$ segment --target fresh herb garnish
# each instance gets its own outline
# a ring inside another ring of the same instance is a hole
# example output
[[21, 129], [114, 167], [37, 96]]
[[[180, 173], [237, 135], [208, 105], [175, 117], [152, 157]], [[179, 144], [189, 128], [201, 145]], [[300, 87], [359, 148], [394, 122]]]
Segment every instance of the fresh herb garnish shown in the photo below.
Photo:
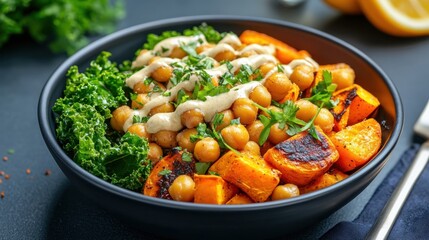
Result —
[[134, 115], [133, 118], [133, 124], [136, 123], [145, 123], [149, 120], [149, 116], [144, 116]]
[[210, 163], [202, 162], [196, 162], [195, 165], [196, 173], [199, 174], [206, 174], [206, 173], [209, 168], [211, 164]]
[[165, 176], [171, 174], [172, 171], [168, 169], [164, 169], [158, 172], [159, 177], [160, 176]]
[[336, 89], [337, 85], [332, 83], [332, 75], [329, 71], [325, 70], [322, 73], [323, 78], [312, 90], [312, 94], [310, 98], [306, 98], [306, 99], [319, 107], [319, 108], [323, 106], [329, 109], [333, 108], [334, 107], [338, 104], [338, 101], [335, 101], [331, 99], [333, 93]]
[[192, 162], [193, 158], [192, 155], [193, 157], [192, 153], [189, 153], [189, 152], [185, 150], [185, 151], [182, 152], [182, 160], [186, 162]]

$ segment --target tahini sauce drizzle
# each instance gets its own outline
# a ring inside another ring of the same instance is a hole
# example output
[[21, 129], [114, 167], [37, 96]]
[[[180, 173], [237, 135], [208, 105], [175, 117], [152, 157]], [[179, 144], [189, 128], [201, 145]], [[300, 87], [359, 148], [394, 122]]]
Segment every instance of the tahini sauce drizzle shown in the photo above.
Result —
[[[239, 98], [248, 98], [252, 90], [256, 87], [263, 84], [268, 77], [277, 71], [276, 67], [266, 75], [262, 81], [254, 81], [234, 87], [229, 91], [213, 97], [208, 96], [206, 101], [194, 100], [189, 100], [179, 105], [174, 112], [168, 113], [159, 113], [151, 116], [146, 124], [147, 129], [149, 133], [155, 133], [162, 130], [178, 131], [183, 128], [180, 118], [181, 114], [192, 109], [198, 109], [203, 113], [205, 121], [208, 122], [212, 120], [215, 114], [231, 107], [235, 100]], [[236, 35], [229, 34], [217, 44], [217, 45], [201, 54], [212, 57], [225, 50], [232, 51], [238, 56], [247, 51], [254, 51], [260, 55], [252, 55], [246, 58], [241, 58], [231, 61], [232, 68], [231, 72], [235, 72], [244, 64], [249, 65], [255, 69], [268, 62], [277, 63], [277, 59], [272, 55], [276, 54], [273, 46], [264, 46], [256, 44], [249, 45], [238, 51], [233, 47], [237, 47], [242, 44]], [[159, 95], [155, 96], [139, 110], [134, 110], [130, 117], [126, 121], [123, 127], [125, 132], [133, 123], [133, 116], [147, 116], [151, 109], [174, 100], [181, 89], [192, 91], [196, 82], [200, 80], [200, 76], [192, 75], [188, 81], [181, 82], [169, 89], [170, 95], [168, 96]], [[159, 67], [180, 61], [180, 59], [162, 58], [162, 59], [150, 64], [132, 75], [132, 76], [125, 81], [128, 87], [133, 88], [134, 84], [149, 77], [151, 73]], [[161, 49], [172, 49], [183, 44], [187, 44], [193, 41], [206, 42], [204, 37], [199, 36], [192, 37], [180, 37], [170, 38], [162, 41], [155, 46], [154, 51], [158, 51]], [[309, 58], [293, 60], [290, 64], [283, 65], [285, 75], [286, 74], [289, 78], [295, 67], [304, 64], [314, 68], [318, 68], [318, 64], [313, 59]], [[155, 54], [152, 52], [146, 52], [138, 57], [133, 63], [133, 66], [144, 66]], [[219, 77], [228, 71], [227, 66], [225, 64], [216, 68], [205, 70], [209, 75]], [[170, 54], [165, 51], [163, 56], [167, 56]]]

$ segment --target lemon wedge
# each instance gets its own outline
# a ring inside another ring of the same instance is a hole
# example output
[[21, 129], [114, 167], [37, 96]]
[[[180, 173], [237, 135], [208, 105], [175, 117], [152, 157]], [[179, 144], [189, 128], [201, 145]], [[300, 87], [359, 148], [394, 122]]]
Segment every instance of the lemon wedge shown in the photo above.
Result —
[[362, 11], [358, 0], [324, 0], [324, 2], [333, 8], [337, 9], [338, 10], [343, 13], [348, 14], [355, 15], [353, 14], [358, 14], [362, 13]]
[[382, 31], [391, 35], [404, 37], [415, 36], [429, 35], [429, 0], [359, 0], [360, 7], [365, 15], [372, 24]]

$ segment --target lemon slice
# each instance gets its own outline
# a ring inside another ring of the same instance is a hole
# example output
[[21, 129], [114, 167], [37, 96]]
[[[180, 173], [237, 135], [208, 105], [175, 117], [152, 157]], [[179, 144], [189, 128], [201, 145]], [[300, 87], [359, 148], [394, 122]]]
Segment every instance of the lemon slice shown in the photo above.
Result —
[[416, 36], [429, 35], [429, 0], [359, 0], [360, 7], [370, 22], [379, 29], [384, 32], [396, 36], [401, 36], [405, 37], [410, 36]]
[[360, 7], [359, 2], [358, 0], [324, 0], [324, 2], [333, 8], [334, 8], [346, 14], [358, 14], [362, 13], [362, 11]]

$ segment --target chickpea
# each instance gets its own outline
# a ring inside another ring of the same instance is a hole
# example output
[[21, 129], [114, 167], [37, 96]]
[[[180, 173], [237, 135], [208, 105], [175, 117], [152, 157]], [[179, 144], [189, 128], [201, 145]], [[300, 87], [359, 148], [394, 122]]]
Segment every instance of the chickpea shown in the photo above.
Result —
[[351, 68], [342, 68], [344, 69], [339, 69], [332, 71], [331, 70], [332, 76], [332, 82], [336, 84], [337, 84], [337, 90], [345, 88], [350, 86], [353, 85], [355, 78], [355, 73], [353, 69]]
[[277, 123], [272, 126], [271, 125], [270, 132], [268, 138], [269, 141], [275, 145], [289, 138], [289, 136], [286, 132], [286, 131], [288, 127], [286, 125], [283, 130], [279, 128], [279, 124]]
[[214, 59], [219, 62], [224, 61], [231, 61], [235, 59], [236, 58], [236, 54], [234, 52], [226, 50], [226, 51], [219, 52], [215, 57], [214, 55]]
[[189, 202], [193, 201], [195, 192], [195, 183], [191, 176], [185, 175], [179, 175], [173, 182], [169, 188], [168, 191], [171, 197], [176, 201]]
[[292, 83], [289, 79], [286, 74], [280, 72], [276, 72], [267, 78], [264, 85], [271, 94], [272, 99], [276, 101], [279, 101], [284, 98], [284, 97], [292, 87]]
[[123, 132], [123, 126], [127, 119], [131, 116], [132, 112], [132, 109], [126, 105], [124, 105], [119, 107], [112, 112], [112, 117], [110, 121], [111, 127], [115, 130], [121, 132]]
[[264, 127], [264, 126], [261, 121], [257, 120], [254, 121], [254, 122], [248, 125], [247, 126], [247, 130], [249, 134], [249, 137], [250, 141], [257, 142], [257, 143], [259, 142], [259, 138], [262, 131]]
[[172, 75], [173, 70], [172, 67], [168, 66], [162, 66], [156, 69], [156, 70], [152, 72], [151, 77], [155, 80], [159, 82], [168, 82]]
[[232, 125], [228, 126], [221, 130], [221, 134], [224, 140], [228, 145], [237, 150], [243, 150], [246, 144], [249, 140], [249, 134], [246, 128], [241, 124], [236, 124], [238, 125]]
[[307, 122], [311, 120], [316, 114], [318, 110], [318, 107], [309, 101], [307, 100], [301, 99], [295, 102], [295, 103], [299, 108], [299, 109], [296, 114], [296, 116], [297, 118]]
[[137, 94], [135, 99], [132, 100], [131, 105], [132, 109], [139, 109], [143, 108], [144, 105], [150, 101], [150, 96], [149, 98], [148, 94], [142, 93], [144, 94]]
[[217, 129], [219, 131], [229, 125], [230, 125], [231, 119], [232, 121], [235, 117], [233, 111], [228, 109], [223, 111], [219, 113], [222, 114], [223, 114], [223, 118], [221, 124], [217, 126], [216, 130]]
[[240, 118], [240, 122], [243, 124], [249, 124], [256, 120], [258, 112], [258, 108], [253, 104], [253, 101], [247, 98], [239, 98], [233, 103], [232, 110], [236, 118]]
[[209, 43], [205, 43], [205, 44], [200, 45], [195, 49], [198, 54], [199, 54], [210, 49], [214, 47], [214, 45]]
[[187, 53], [180, 47], [176, 47], [174, 48], [173, 48], [169, 56], [171, 58], [177, 58], [181, 59], [185, 57], [186, 55], [187, 57]]
[[241, 57], [248, 57], [259, 54], [257, 52], [253, 50], [249, 50], [249, 51], [242, 52], [240, 56]]
[[190, 129], [185, 129], [177, 134], [176, 138], [176, 142], [177, 140], [179, 146], [183, 149], [186, 149], [187, 151], [192, 153], [194, 151], [195, 145], [196, 143], [191, 141], [190, 137], [197, 134], [197, 130], [194, 128]]
[[194, 154], [195, 158], [201, 162], [213, 162], [217, 160], [219, 158], [220, 154], [220, 147], [217, 141], [214, 139], [210, 137], [206, 137], [195, 144], [194, 150]]
[[154, 115], [158, 113], [163, 113], [174, 112], [175, 109], [174, 108], [173, 104], [172, 104], [169, 102], [163, 104], [153, 108], [150, 110], [149, 115], [150, 116]]
[[245, 152], [255, 155], [260, 156], [261, 154], [260, 148], [258, 144], [256, 142], [252, 141], [248, 141], [244, 147], [243, 152]]
[[135, 134], [141, 137], [143, 137], [147, 139], [150, 139], [151, 135], [147, 130], [145, 124], [143, 123], [135, 123], [129, 127], [127, 131], [131, 133]]
[[295, 68], [290, 76], [290, 80], [294, 83], [298, 85], [301, 91], [302, 91], [310, 87], [313, 82], [314, 78], [314, 73], [313, 68], [307, 65], [303, 64], [301, 65], [300, 65]]
[[314, 124], [319, 126], [325, 133], [328, 133], [332, 131], [334, 124], [334, 118], [331, 112], [327, 109], [326, 108], [322, 108], [319, 113], [317, 117], [315, 119]]
[[164, 148], [172, 148], [177, 146], [176, 135], [177, 137], [177, 132], [173, 131], [166, 130], [162, 130], [154, 134], [152, 134], [152, 140], [158, 144], [160, 146]]
[[150, 142], [152, 143], [149, 143], [148, 159], [151, 160], [152, 164], [156, 164], [163, 156], [163, 151], [161, 147], [158, 144], [154, 143]]
[[166, 90], [165, 86], [160, 83], [156, 82], [151, 82], [153, 83], [146, 84], [145, 81], [139, 81], [134, 85], [133, 90], [136, 93], [148, 93], [152, 91], [155, 87], [157, 87], [164, 91]]
[[181, 118], [181, 123], [188, 128], [193, 128], [197, 127], [199, 123], [203, 123], [204, 121], [204, 116], [202, 112], [198, 109], [192, 109], [182, 113]]
[[275, 188], [271, 196], [271, 199], [274, 200], [278, 200], [285, 199], [298, 196], [300, 195], [299, 189], [296, 185], [288, 183], [289, 184], [280, 185]]
[[266, 63], [265, 63], [259, 67], [260, 72], [264, 77], [272, 70], [277, 66], [274, 63], [268, 62]]
[[253, 90], [250, 94], [249, 97], [252, 101], [258, 104], [263, 107], [267, 107], [271, 105], [271, 95], [267, 89], [267, 88], [261, 85], [262, 86], [258, 86], [255, 88]]

